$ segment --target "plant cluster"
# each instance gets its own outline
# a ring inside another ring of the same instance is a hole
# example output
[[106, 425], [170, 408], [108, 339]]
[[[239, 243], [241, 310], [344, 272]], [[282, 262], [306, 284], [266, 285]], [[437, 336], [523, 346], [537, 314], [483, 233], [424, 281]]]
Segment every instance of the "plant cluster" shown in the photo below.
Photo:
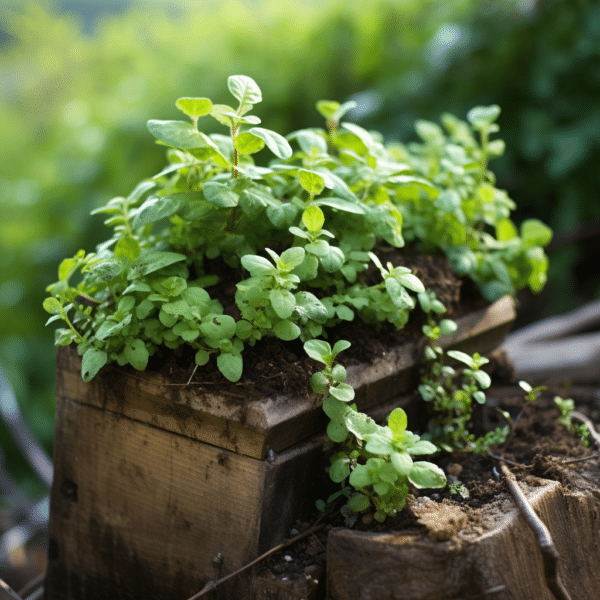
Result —
[[[365, 414], [356, 410], [356, 405], [351, 403], [354, 398], [354, 389], [346, 383], [346, 372], [343, 365], [333, 363], [339, 353], [350, 346], [349, 342], [342, 340], [337, 342], [332, 349], [327, 342], [320, 340], [308, 340], [303, 346], [310, 357], [324, 365], [323, 369], [312, 376], [311, 383], [313, 390], [324, 397], [323, 410], [330, 419], [327, 429], [328, 438], [339, 448], [332, 454], [329, 474], [332, 481], [342, 484], [342, 488], [328, 499], [329, 504], [344, 494], [349, 499], [342, 509], [342, 514], [348, 516], [373, 508], [375, 519], [381, 522], [403, 508], [409, 492], [409, 484], [417, 488], [443, 488], [446, 484], [446, 478], [442, 470], [435, 464], [425, 461], [413, 461], [413, 457], [437, 452], [436, 446], [407, 430], [407, 415], [402, 408], [395, 408], [389, 416], [387, 426], [381, 426]], [[321, 501], [318, 505], [321, 510], [325, 510], [325, 503]], [[347, 479], [350, 486], [343, 485]]]
[[[430, 291], [417, 295], [421, 306], [428, 316], [428, 323], [423, 326], [423, 331], [429, 342], [424, 351], [425, 357], [428, 361], [427, 372], [423, 375], [418, 390], [424, 401], [432, 403], [435, 415], [429, 422], [429, 431], [424, 437], [432, 441], [447, 452], [462, 451], [484, 454], [491, 446], [503, 444], [510, 430], [509, 426], [499, 427], [478, 438], [469, 430], [475, 402], [481, 405], [486, 401], [485, 391], [491, 384], [491, 377], [480, 368], [490, 361], [476, 353], [472, 356], [457, 350], [444, 351], [437, 342], [441, 335], [451, 333], [456, 330], [456, 323], [448, 319], [437, 320], [433, 315], [441, 315], [446, 309]], [[463, 364], [460, 386], [456, 382], [456, 369], [443, 363], [444, 355]]]
[[573, 424], [571, 414], [575, 409], [575, 405], [573, 399], [570, 398], [564, 399], [558, 396], [554, 396], [554, 401], [561, 413], [558, 422], [566, 428], [569, 432], [573, 433], [581, 438], [582, 443], [585, 447], [589, 446], [589, 430], [585, 424]]
[[[493, 253], [483, 226], [496, 223], [498, 230], [507, 230], [509, 203], [500, 191], [482, 195], [482, 186], [491, 186], [486, 166], [472, 161], [485, 155], [475, 149], [467, 157], [454, 142], [438, 150], [466, 156], [460, 169], [444, 178], [422, 169], [423, 157], [417, 160], [394, 145], [384, 146], [380, 136], [341, 119], [353, 105], [321, 100], [316, 107], [327, 121], [327, 129], [303, 129], [284, 136], [259, 126], [261, 120], [250, 112], [263, 96], [256, 82], [247, 76], [231, 76], [227, 84], [238, 106], [215, 104], [208, 98], [180, 98], [175, 105], [188, 117], [188, 121], [148, 121], [148, 129], [167, 150], [169, 165], [150, 179], [139, 184], [128, 197], [117, 197], [93, 212], [107, 215], [106, 225], [113, 228], [113, 236], [91, 253], [82, 252], [61, 262], [58, 281], [47, 288], [51, 295], [44, 303], [45, 309], [67, 325], [57, 330], [56, 344], [76, 343], [82, 359], [82, 376], [87, 382], [109, 361], [143, 370], [160, 345], [173, 349], [185, 343], [195, 349], [196, 364], [203, 366], [213, 355], [222, 374], [231, 381], [238, 381], [243, 371], [243, 348], [268, 335], [284, 340], [323, 338], [331, 326], [357, 318], [375, 324], [387, 322], [400, 329], [417, 303], [414, 294], [425, 294], [424, 285], [406, 268], [380, 262], [382, 248], [404, 246], [403, 230], [414, 233], [425, 214], [433, 225], [421, 237], [432, 246], [435, 240], [450, 257], [453, 252]], [[461, 237], [448, 241], [434, 225], [440, 209], [446, 213], [442, 229], [452, 231], [452, 221], [465, 222], [465, 206], [448, 204], [444, 199], [457, 194], [472, 207], [465, 231], [478, 229], [465, 246]], [[496, 241], [504, 249], [514, 246], [537, 248], [545, 239], [545, 226], [532, 223], [523, 229], [524, 237]], [[487, 134], [495, 129], [496, 109], [479, 107], [471, 120], [481, 133], [483, 147], [491, 147]], [[531, 262], [506, 264], [513, 290], [531, 279]], [[223, 277], [236, 283], [235, 306], [225, 306], [212, 292]], [[211, 117], [226, 128], [227, 134], [205, 134], [197, 127], [203, 117]], [[252, 157], [267, 148], [277, 158], [259, 167]], [[369, 277], [371, 263], [381, 277], [375, 282]], [[478, 255], [474, 263], [486, 262]]]

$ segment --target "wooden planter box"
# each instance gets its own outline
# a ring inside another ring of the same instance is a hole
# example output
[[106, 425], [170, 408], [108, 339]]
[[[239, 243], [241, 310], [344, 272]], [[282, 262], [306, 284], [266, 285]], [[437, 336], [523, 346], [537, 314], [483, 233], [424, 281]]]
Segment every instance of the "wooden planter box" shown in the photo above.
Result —
[[[314, 507], [314, 499], [319, 496], [316, 474], [323, 471], [323, 446], [326, 418], [313, 397], [294, 398], [281, 396], [231, 404], [216, 392], [199, 395], [196, 389], [175, 384], [156, 372], [139, 372], [108, 365], [89, 384], [81, 381], [80, 359], [73, 347], [59, 348], [57, 376], [57, 406], [54, 449], [55, 472], [52, 490], [46, 600], [88, 600], [92, 598], [163, 599], [184, 600], [200, 590], [210, 580], [236, 570], [285, 538], [297, 519]], [[419, 357], [414, 343], [393, 348], [371, 363], [348, 368], [348, 382], [355, 387], [357, 406], [369, 412], [389, 411], [400, 396], [413, 387]], [[513, 300], [506, 296], [490, 306], [459, 319], [457, 332], [440, 341], [443, 346], [484, 353], [496, 348], [508, 331], [515, 316]], [[250, 572], [221, 586], [214, 598], [250, 599]]]

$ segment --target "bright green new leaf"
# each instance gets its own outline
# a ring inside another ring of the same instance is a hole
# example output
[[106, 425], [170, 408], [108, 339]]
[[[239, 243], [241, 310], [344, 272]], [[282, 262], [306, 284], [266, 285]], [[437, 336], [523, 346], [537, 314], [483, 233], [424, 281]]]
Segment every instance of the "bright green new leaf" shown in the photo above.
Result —
[[265, 145], [265, 141], [261, 138], [249, 132], [244, 132], [237, 135], [234, 140], [234, 147], [243, 155], [251, 155], [263, 149]]
[[227, 81], [228, 87], [233, 96], [240, 102], [240, 106], [245, 107], [254, 105], [262, 101], [262, 94], [260, 89], [256, 82], [250, 77], [242, 75], [235, 75], [229, 77]]
[[43, 302], [43, 307], [45, 311], [53, 315], [57, 315], [63, 311], [62, 306], [60, 302], [57, 298], [51, 297], [46, 297]]
[[320, 194], [325, 187], [325, 182], [322, 176], [312, 171], [304, 169], [300, 169], [297, 174], [299, 182], [304, 189], [312, 196]]
[[177, 100], [175, 104], [178, 109], [193, 119], [196, 119], [202, 116], [208, 115], [211, 113], [213, 104], [211, 100], [207, 98], [198, 98], [182, 97]]
[[490, 106], [478, 106], [471, 109], [467, 114], [467, 120], [477, 129], [483, 129], [487, 128], [499, 117], [501, 110], [498, 105], [492, 105]]
[[79, 263], [79, 261], [75, 258], [67, 258], [62, 261], [59, 266], [58, 273], [60, 281], [64, 283], [68, 283], [69, 279], [76, 269]]
[[144, 342], [140, 339], [134, 339], [133, 341], [125, 344], [124, 350], [124, 354], [129, 363], [137, 370], [145, 370], [148, 362], [149, 354]]
[[222, 374], [231, 382], [237, 382], [241, 377], [243, 370], [243, 360], [241, 355], [230, 353], [221, 353], [217, 358], [217, 365]]
[[308, 231], [314, 234], [320, 231], [323, 225], [325, 220], [323, 212], [316, 206], [310, 206], [305, 209], [302, 215], [302, 220]]
[[460, 351], [455, 350], [451, 350], [446, 353], [449, 357], [461, 362], [472, 368], [474, 367], [474, 361], [472, 357], [465, 353]]
[[539, 220], [535, 219], [526, 219], [521, 225], [521, 235], [526, 246], [526, 247], [541, 246], [545, 246], [551, 241], [553, 233], [552, 230]]
[[107, 353], [97, 348], [93, 347], [87, 350], [83, 355], [82, 360], [81, 371], [82, 377], [85, 382], [89, 382], [107, 362]]
[[408, 423], [406, 412], [401, 408], [395, 408], [390, 414], [388, 418], [388, 426], [392, 432], [396, 435], [400, 434], [405, 431]]

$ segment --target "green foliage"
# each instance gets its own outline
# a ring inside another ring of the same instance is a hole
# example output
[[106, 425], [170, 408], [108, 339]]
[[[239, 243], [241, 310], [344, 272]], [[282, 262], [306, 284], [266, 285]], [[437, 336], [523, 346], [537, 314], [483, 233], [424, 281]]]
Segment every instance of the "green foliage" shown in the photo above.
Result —
[[576, 408], [572, 398], [564, 399], [558, 396], [554, 396], [554, 401], [560, 411], [560, 417], [558, 418], [558, 422], [565, 427], [568, 431], [577, 435], [581, 438], [582, 443], [585, 447], [589, 446], [589, 431], [586, 425], [584, 423], [576, 425], [572, 423], [571, 413]]
[[[490, 140], [490, 135], [499, 129], [495, 122], [501, 112], [497, 105], [474, 107], [468, 114], [466, 123], [449, 114], [442, 115], [443, 129], [433, 122], [418, 121], [415, 127], [423, 142], [396, 147], [397, 157], [408, 163], [423, 180], [403, 187], [397, 195], [398, 205], [403, 217], [403, 234], [406, 240], [415, 243], [422, 252], [431, 252], [435, 247], [443, 251], [457, 273], [468, 276], [476, 282], [487, 299], [493, 301], [505, 294], [515, 294], [517, 290], [527, 287], [538, 293], [545, 285], [548, 260], [542, 248], [551, 241], [552, 231], [538, 220], [530, 219], [522, 222], [519, 234], [509, 215], [516, 206], [505, 191], [495, 188], [495, 176], [488, 168], [489, 159], [504, 153], [504, 143], [500, 140]], [[424, 194], [418, 192], [419, 186], [424, 187], [424, 181], [431, 181], [440, 193]]]
[[[323, 369], [313, 375], [311, 382], [314, 392], [324, 396], [323, 410], [331, 420], [326, 430], [331, 441], [342, 446], [332, 455], [329, 475], [334, 482], [342, 484], [342, 490], [328, 498], [327, 505], [333, 502], [343, 495], [349, 498], [341, 512], [346, 516], [373, 508], [375, 519], [381, 522], [403, 508], [409, 491], [409, 483], [417, 488], [440, 488], [446, 486], [446, 479], [442, 470], [432, 463], [425, 461], [413, 461], [412, 457], [434, 453], [438, 450], [433, 444], [406, 430], [408, 417], [402, 408], [395, 408], [389, 416], [387, 426], [380, 426], [350, 403], [354, 398], [354, 390], [346, 382], [346, 371], [341, 365], [334, 365], [335, 357], [350, 345], [347, 341], [339, 340], [333, 348], [326, 342], [319, 340], [308, 340], [303, 346], [309, 356], [325, 365]], [[326, 505], [322, 501], [318, 505], [323, 511]], [[348, 479], [350, 487], [343, 484]]]
[[[419, 393], [424, 400], [433, 404], [435, 415], [429, 422], [429, 431], [426, 437], [448, 452], [459, 451], [475, 452], [483, 455], [491, 446], [503, 444], [509, 432], [509, 426], [499, 427], [477, 439], [469, 430], [473, 409], [473, 401], [483, 405], [486, 401], [485, 390], [491, 385], [490, 376], [480, 368], [490, 361], [476, 353], [472, 356], [461, 351], [451, 350], [446, 352], [436, 343], [441, 335], [452, 333], [457, 327], [451, 320], [438, 320], [432, 314], [442, 314], [432, 292], [418, 295], [421, 306], [428, 314], [428, 324], [423, 327], [423, 333], [430, 339], [424, 353], [429, 362], [427, 371], [422, 378], [422, 382], [418, 387]], [[456, 369], [443, 363], [444, 355], [465, 365], [462, 369], [462, 382], [460, 386], [455, 384]]]
[[[229, 77], [228, 88], [239, 104], [233, 108], [204, 98], [181, 97], [175, 105], [192, 121], [148, 121], [148, 129], [167, 150], [170, 164], [151, 179], [139, 183], [128, 197], [116, 197], [93, 213], [106, 215], [105, 224], [113, 229], [113, 237], [98, 246], [96, 253], [79, 252], [59, 265], [59, 281], [50, 285], [44, 307], [52, 315], [48, 322], [62, 320], [66, 326], [56, 331], [57, 345], [77, 344], [82, 360], [82, 377], [89, 382], [108, 361], [143, 369], [160, 346], [174, 349], [184, 343], [196, 349], [196, 363], [201, 367], [214, 355], [219, 369], [228, 380], [238, 381], [243, 371], [242, 349], [269, 335], [287, 341], [325, 336], [327, 328], [357, 317], [374, 324], [386, 321], [402, 328], [416, 302], [409, 292], [424, 292], [423, 284], [406, 267], [383, 267], [373, 250], [383, 244], [402, 245], [401, 215], [387, 194], [373, 198], [368, 194], [374, 177], [382, 181], [395, 171], [410, 173], [408, 166], [396, 163], [380, 142], [363, 129], [344, 123], [331, 132], [315, 129], [297, 131], [287, 137], [298, 145], [295, 151], [286, 138], [273, 131], [255, 126], [261, 121], [249, 113], [262, 98], [261, 90], [251, 77], [238, 75]], [[236, 287], [235, 300], [239, 317], [224, 314], [220, 299], [212, 298], [206, 289], [220, 281], [215, 271], [216, 258], [225, 264]], [[227, 128], [227, 135], [199, 131], [200, 120], [210, 117]], [[251, 155], [265, 146], [277, 157], [266, 166], [257, 166]], [[365, 276], [369, 262], [374, 261], [382, 276], [382, 282], [368, 286]], [[387, 184], [391, 192], [405, 181]], [[79, 272], [77, 285], [69, 282]], [[350, 393], [341, 386], [335, 393]]]

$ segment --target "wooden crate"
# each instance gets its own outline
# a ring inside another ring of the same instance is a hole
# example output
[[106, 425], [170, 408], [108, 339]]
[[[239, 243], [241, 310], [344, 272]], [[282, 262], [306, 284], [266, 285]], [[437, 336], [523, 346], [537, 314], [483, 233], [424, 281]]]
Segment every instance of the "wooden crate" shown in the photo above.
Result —
[[[217, 576], [233, 572], [282, 540], [302, 514], [314, 506], [325, 467], [322, 450], [326, 418], [314, 398], [273, 397], [234, 404], [215, 393], [200, 394], [191, 386], [174, 385], [160, 374], [107, 365], [89, 384], [81, 381], [80, 359], [72, 347], [59, 348], [57, 378], [57, 409], [54, 450], [55, 474], [51, 497], [49, 560], [46, 589], [46, 600], [78, 600], [126, 598], [132, 600], [187, 599]], [[358, 407], [377, 412], [385, 402], [387, 412], [413, 384], [419, 356], [412, 344], [392, 349], [369, 364], [349, 367], [348, 382], [356, 388]], [[469, 350], [474, 339], [480, 352], [491, 350], [504, 338], [515, 316], [511, 298], [504, 298], [487, 308], [458, 320], [459, 329], [442, 344]], [[223, 586], [215, 596], [233, 600], [250, 598], [249, 573]], [[219, 572], [213, 560], [220, 554], [224, 557]]]

